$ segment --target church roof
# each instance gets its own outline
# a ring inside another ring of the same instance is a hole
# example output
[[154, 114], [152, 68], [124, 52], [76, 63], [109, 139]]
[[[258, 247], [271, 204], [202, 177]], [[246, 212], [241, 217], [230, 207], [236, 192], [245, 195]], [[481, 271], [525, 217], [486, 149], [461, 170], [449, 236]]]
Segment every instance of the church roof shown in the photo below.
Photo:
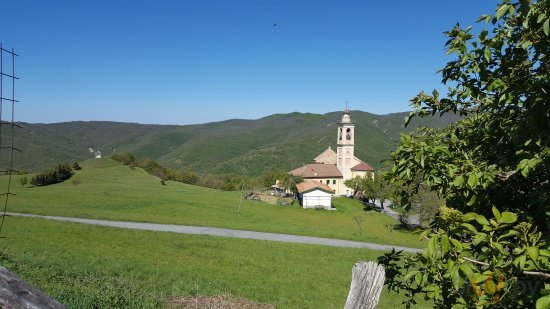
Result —
[[328, 193], [334, 193], [334, 190], [329, 186], [318, 181], [309, 180], [304, 182], [303, 182], [296, 185], [297, 191], [300, 193], [306, 193], [312, 191], [316, 189], [327, 192]]
[[375, 169], [368, 164], [363, 162], [360, 163], [352, 167], [351, 170], [356, 171], [375, 171]]
[[337, 155], [335, 151], [329, 146], [326, 150], [317, 156], [314, 160], [316, 163], [331, 164], [336, 164], [336, 157]]
[[336, 166], [331, 164], [308, 164], [303, 166], [289, 172], [291, 175], [298, 176], [305, 178], [342, 178], [343, 176], [342, 174]]

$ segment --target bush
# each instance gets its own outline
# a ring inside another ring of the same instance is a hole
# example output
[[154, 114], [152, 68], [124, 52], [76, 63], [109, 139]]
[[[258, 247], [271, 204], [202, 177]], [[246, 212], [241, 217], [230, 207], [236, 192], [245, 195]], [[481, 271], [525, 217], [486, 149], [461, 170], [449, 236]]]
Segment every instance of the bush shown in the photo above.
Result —
[[58, 164], [54, 169], [45, 171], [41, 173], [34, 176], [31, 180], [31, 184], [37, 186], [43, 186], [61, 182], [68, 179], [72, 176], [72, 169], [67, 162], [62, 164]]

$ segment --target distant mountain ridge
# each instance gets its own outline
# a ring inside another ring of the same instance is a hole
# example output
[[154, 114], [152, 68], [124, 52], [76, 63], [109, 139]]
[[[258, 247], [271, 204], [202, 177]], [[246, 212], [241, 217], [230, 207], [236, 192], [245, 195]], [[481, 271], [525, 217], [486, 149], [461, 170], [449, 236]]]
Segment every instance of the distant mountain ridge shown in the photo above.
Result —
[[[92, 158], [93, 156], [89, 149], [99, 150], [106, 158], [116, 152], [129, 152], [140, 158], [149, 157], [166, 166], [179, 169], [192, 169], [201, 173], [243, 173], [252, 176], [271, 169], [289, 170], [310, 162], [321, 152], [329, 146], [336, 148], [336, 124], [341, 118], [341, 111], [323, 114], [301, 113], [276, 114], [255, 120], [236, 119], [196, 125], [157, 125], [99, 121], [81, 121], [45, 124], [20, 123], [24, 127], [16, 131], [16, 147], [23, 152], [16, 154], [15, 169], [26, 171], [35, 171], [49, 168], [58, 163], [76, 161]], [[403, 128], [403, 119], [407, 113], [397, 113], [385, 115], [377, 115], [360, 111], [351, 111], [351, 119], [356, 125], [355, 149], [357, 157], [376, 167], [381, 167], [381, 160], [387, 159], [391, 150], [395, 148], [399, 139], [399, 133], [409, 131], [419, 126], [440, 127], [460, 119], [453, 115], [414, 120], [407, 128]], [[0, 165], [5, 166], [7, 156], [3, 155], [0, 159]], [[4, 131], [3, 142], [7, 138]]]

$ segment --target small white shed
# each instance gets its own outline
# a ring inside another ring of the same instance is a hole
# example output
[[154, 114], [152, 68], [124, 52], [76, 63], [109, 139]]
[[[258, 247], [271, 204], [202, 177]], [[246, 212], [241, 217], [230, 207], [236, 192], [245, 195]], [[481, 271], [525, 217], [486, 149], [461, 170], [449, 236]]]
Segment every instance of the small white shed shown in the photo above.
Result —
[[334, 192], [329, 186], [317, 181], [308, 180], [304, 182], [297, 184], [298, 197], [303, 208], [317, 208], [332, 209], [331, 197]]

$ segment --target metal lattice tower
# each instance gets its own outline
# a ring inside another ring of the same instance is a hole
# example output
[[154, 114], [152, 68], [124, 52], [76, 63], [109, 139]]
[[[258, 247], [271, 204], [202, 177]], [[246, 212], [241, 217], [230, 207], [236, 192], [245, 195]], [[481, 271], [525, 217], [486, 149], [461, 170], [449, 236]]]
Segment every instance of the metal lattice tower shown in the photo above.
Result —
[[15, 108], [15, 103], [19, 102], [15, 97], [15, 83], [18, 78], [15, 73], [15, 60], [19, 55], [15, 53], [13, 48], [10, 50], [4, 48], [0, 42], [0, 157], [2, 164], [0, 173], [4, 175], [8, 175], [8, 181], [6, 186], [0, 194], [2, 198], [0, 201], [3, 205], [0, 223], [0, 238], [4, 222], [10, 195], [14, 195], [11, 191], [12, 176], [14, 172], [13, 166], [14, 156], [14, 152], [19, 150], [15, 148], [14, 144], [15, 138], [15, 130], [18, 125], [14, 122]]

